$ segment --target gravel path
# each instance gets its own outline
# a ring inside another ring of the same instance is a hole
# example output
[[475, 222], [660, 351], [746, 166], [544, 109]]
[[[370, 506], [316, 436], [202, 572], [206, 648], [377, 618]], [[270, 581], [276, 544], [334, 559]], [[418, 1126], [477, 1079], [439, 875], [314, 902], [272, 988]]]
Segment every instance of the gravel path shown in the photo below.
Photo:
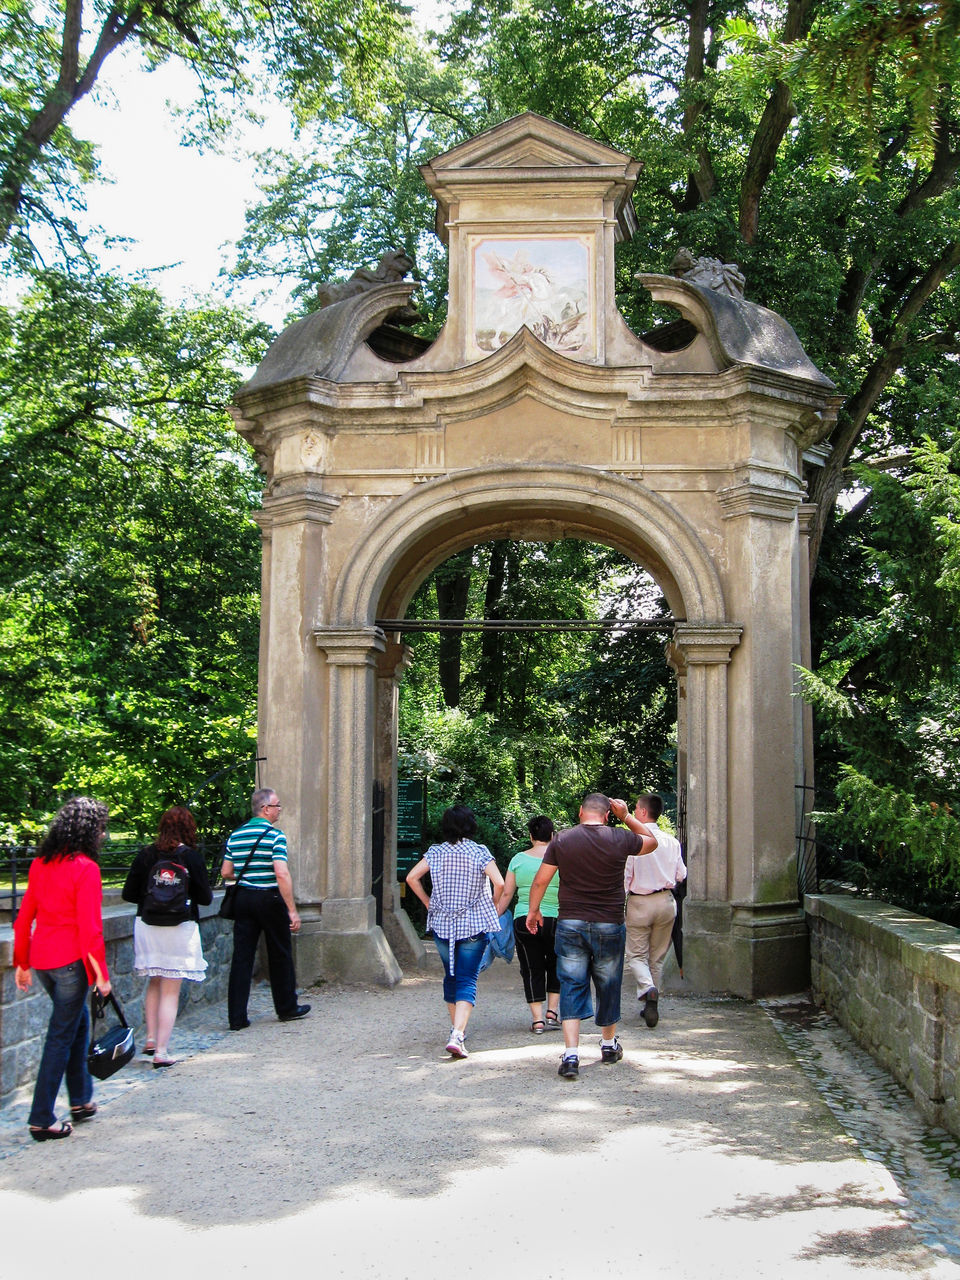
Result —
[[[483, 977], [464, 1062], [450, 1061], [442, 1051], [446, 1029], [438, 973], [408, 980], [395, 990], [323, 987], [304, 993], [314, 1012], [300, 1023], [278, 1024], [262, 986], [254, 991], [252, 1027], [238, 1034], [222, 1030], [222, 1009], [177, 1028], [176, 1047], [185, 1060], [167, 1072], [136, 1061], [97, 1090], [102, 1112], [65, 1142], [33, 1144], [26, 1135], [26, 1096], [0, 1112], [0, 1207], [7, 1229], [0, 1276], [102, 1277], [115, 1268], [177, 1280], [224, 1275], [269, 1277], [279, 1269], [316, 1269], [324, 1278], [571, 1277], [586, 1267], [666, 1280], [919, 1275], [937, 1280], [960, 1280], [960, 1165], [954, 1140], [924, 1130], [912, 1105], [882, 1074], [865, 1072], [856, 1049], [835, 1024], [804, 1005], [665, 996], [659, 1028], [649, 1032], [625, 997], [624, 1061], [600, 1066], [595, 1032], [584, 1037], [579, 1082], [558, 1080], [559, 1033], [530, 1036], [516, 968], [499, 963]], [[891, 1125], [888, 1146], [860, 1124], [870, 1112]]]

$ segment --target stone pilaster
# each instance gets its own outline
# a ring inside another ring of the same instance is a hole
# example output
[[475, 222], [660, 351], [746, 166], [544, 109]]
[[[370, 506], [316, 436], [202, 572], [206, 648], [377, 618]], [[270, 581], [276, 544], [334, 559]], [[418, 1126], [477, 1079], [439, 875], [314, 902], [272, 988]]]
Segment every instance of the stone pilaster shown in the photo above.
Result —
[[325, 675], [322, 659], [308, 639], [325, 573], [326, 539], [339, 499], [325, 492], [320, 477], [305, 475], [271, 483], [258, 518], [264, 547], [261, 613], [260, 676], [258, 695], [258, 755], [265, 757], [262, 774], [264, 784], [275, 788], [284, 802], [283, 826], [291, 849], [291, 866], [298, 902], [305, 906], [305, 920], [322, 897], [324, 876], [322, 834], [319, 828], [325, 801], [308, 766], [320, 749], [321, 733], [315, 708], [323, 705]]
[[384, 791], [384, 808], [383, 930], [398, 961], [406, 968], [417, 968], [426, 958], [425, 948], [402, 905], [396, 877], [397, 849], [397, 767], [399, 682], [412, 659], [412, 650], [408, 645], [389, 640], [384, 651], [376, 656], [376, 735], [375, 778], [382, 783]]
[[727, 771], [727, 669], [742, 629], [735, 625], [702, 625], [683, 623], [675, 628], [673, 665], [683, 670], [687, 709], [685, 741], [686, 747], [688, 896], [684, 904], [684, 973], [695, 989], [727, 988], [730, 965], [727, 961], [729, 947]]
[[377, 657], [387, 648], [382, 632], [373, 627], [363, 628], [316, 628], [312, 634], [326, 658], [328, 682], [325, 759], [327, 766], [327, 884], [317, 936], [318, 973], [345, 981], [373, 981], [393, 986], [403, 975], [380, 927], [376, 923], [376, 904], [371, 892], [372, 795], [375, 727], [374, 702]]
[[799, 539], [797, 513], [802, 494], [797, 477], [788, 469], [750, 465], [739, 471], [737, 482], [717, 494], [726, 534], [730, 578], [729, 607], [744, 624], [743, 642], [730, 669], [728, 747], [731, 761], [728, 883], [726, 895], [730, 910], [728, 988], [747, 997], [799, 990], [808, 985], [808, 937], [796, 890], [796, 784], [801, 767], [801, 713], [796, 696], [797, 617]]
[[691, 898], [702, 900], [725, 900], [727, 896], [727, 668], [742, 631], [738, 625], [680, 624], [676, 627], [674, 642], [683, 663], [687, 709], [686, 724], [687, 796], [687, 840], [689, 891]]

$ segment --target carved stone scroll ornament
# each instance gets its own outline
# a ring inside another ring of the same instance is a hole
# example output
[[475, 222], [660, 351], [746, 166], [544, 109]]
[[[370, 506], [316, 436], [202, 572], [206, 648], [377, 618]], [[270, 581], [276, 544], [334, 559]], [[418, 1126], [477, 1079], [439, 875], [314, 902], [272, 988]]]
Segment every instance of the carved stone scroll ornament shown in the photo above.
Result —
[[722, 263], [719, 259], [706, 257], [695, 257], [689, 249], [680, 247], [670, 267], [671, 272], [674, 276], [704, 288], [709, 288], [736, 299], [743, 299], [746, 282], [744, 275], [735, 263]]
[[[317, 297], [321, 309], [366, 292], [378, 286], [402, 281], [408, 273], [415, 269], [415, 261], [402, 251], [392, 250], [384, 254], [374, 270], [363, 267], [356, 269], [347, 281], [322, 283], [318, 286]], [[409, 305], [391, 314], [390, 319], [400, 322], [412, 323], [422, 318], [416, 310]]]

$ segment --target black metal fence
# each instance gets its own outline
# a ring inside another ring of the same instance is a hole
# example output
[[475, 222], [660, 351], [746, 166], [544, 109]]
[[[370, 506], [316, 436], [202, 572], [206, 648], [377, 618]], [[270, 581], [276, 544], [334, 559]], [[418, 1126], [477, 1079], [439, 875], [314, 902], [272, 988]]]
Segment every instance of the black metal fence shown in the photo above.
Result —
[[386, 835], [385, 828], [386, 810], [385, 787], [382, 781], [376, 780], [373, 785], [372, 820], [372, 865], [371, 869], [372, 883], [371, 891], [376, 902], [376, 924], [382, 927], [384, 908], [384, 880]]
[[814, 807], [814, 787], [806, 784], [797, 784], [798, 800], [797, 861], [797, 887], [798, 899], [801, 904], [806, 893], [819, 893], [819, 874], [817, 844], [814, 825], [810, 818]]
[[[10, 920], [15, 916], [26, 890], [30, 864], [36, 854], [35, 845], [13, 844], [0, 844], [0, 918]], [[105, 889], [121, 888], [137, 851], [149, 843], [148, 839], [137, 842], [107, 842], [101, 850], [100, 863], [102, 881]], [[215, 885], [224, 852], [225, 837], [198, 842], [197, 848], [203, 857], [211, 878], [211, 883]]]

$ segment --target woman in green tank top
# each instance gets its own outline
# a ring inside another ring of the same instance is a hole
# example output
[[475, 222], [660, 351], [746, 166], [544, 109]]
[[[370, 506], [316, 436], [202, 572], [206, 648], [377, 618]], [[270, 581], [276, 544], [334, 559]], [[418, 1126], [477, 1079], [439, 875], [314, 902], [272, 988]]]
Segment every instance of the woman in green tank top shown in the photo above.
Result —
[[[517, 900], [513, 913], [517, 953], [524, 985], [524, 992], [532, 1017], [531, 1032], [541, 1035], [545, 1030], [559, 1028], [559, 982], [557, 976], [554, 943], [558, 911], [558, 894], [559, 876], [555, 876], [547, 888], [541, 906], [544, 926], [536, 933], [528, 933], [526, 926], [530, 885], [541, 865], [544, 853], [555, 831], [553, 821], [541, 815], [531, 819], [528, 825], [532, 843], [530, 848], [515, 855], [509, 865], [498, 907], [501, 916], [507, 909], [517, 893]], [[547, 1004], [546, 1020], [543, 1013], [545, 1000]]]

